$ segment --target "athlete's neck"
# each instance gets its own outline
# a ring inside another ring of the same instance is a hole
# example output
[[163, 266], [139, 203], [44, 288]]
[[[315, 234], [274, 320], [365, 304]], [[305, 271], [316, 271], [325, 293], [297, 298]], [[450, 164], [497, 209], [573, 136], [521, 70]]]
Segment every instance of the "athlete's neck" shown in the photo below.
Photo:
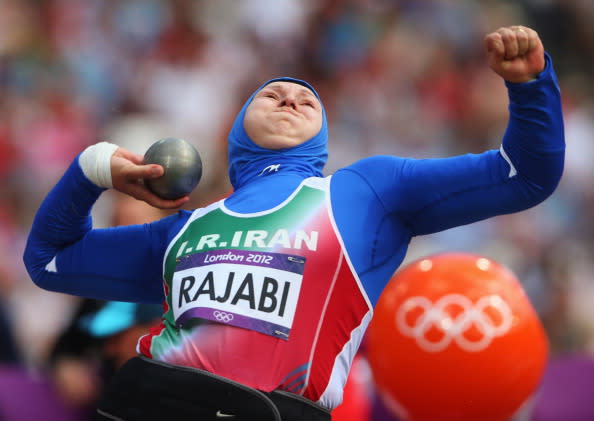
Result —
[[260, 177], [256, 177], [248, 183], [237, 190], [225, 200], [225, 206], [232, 211], [242, 213], [250, 213], [262, 211], [270, 209], [280, 204], [292, 194], [293, 192], [306, 177], [302, 174], [293, 172], [280, 172], [276, 174], [271, 174]]

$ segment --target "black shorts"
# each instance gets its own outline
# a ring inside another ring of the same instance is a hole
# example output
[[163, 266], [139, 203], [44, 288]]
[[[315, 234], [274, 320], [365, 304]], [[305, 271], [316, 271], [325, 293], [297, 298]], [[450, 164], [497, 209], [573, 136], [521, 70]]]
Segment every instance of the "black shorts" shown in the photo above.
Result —
[[331, 421], [330, 412], [306, 398], [284, 391], [263, 392], [199, 369], [177, 366], [148, 359], [140, 356], [131, 359], [121, 368], [111, 380], [98, 406], [96, 420], [129, 421], [181, 421], [186, 420], [207, 421]]

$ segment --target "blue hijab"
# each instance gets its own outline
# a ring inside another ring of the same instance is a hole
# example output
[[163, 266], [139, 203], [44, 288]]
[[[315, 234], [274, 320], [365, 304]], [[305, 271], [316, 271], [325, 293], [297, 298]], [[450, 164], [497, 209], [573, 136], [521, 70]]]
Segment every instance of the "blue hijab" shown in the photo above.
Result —
[[322, 171], [326, 163], [328, 154], [327, 150], [328, 132], [326, 114], [322, 104], [322, 125], [320, 131], [310, 139], [301, 144], [294, 147], [275, 150], [260, 147], [251, 140], [245, 131], [243, 122], [247, 108], [257, 93], [268, 84], [279, 81], [285, 81], [299, 84], [308, 88], [320, 99], [319, 95], [311, 85], [304, 81], [288, 77], [280, 77], [268, 81], [262, 85], [249, 97], [236, 117], [228, 138], [228, 146], [229, 172], [230, 180], [235, 190], [243, 186], [256, 177], [271, 174], [262, 170], [270, 166], [278, 166], [278, 173], [289, 172], [302, 174], [304, 178], [312, 176], [322, 176]]

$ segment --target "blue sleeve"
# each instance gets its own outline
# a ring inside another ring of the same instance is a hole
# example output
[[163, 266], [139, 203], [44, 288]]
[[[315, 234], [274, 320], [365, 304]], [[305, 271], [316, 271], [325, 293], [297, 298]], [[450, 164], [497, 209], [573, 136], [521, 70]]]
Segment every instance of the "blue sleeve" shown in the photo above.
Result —
[[170, 235], [184, 220], [183, 214], [179, 213], [150, 224], [98, 229], [92, 229], [91, 208], [103, 190], [97, 187], [84, 176], [76, 159], [42, 203], [35, 217], [28, 239], [24, 254], [24, 263], [33, 281], [42, 288], [52, 291], [104, 300], [156, 303], [162, 302], [164, 296], [162, 286], [162, 267], [163, 257]]
[[565, 149], [560, 93], [550, 59], [547, 55], [546, 67], [537, 80], [522, 84], [507, 84], [510, 101], [510, 118], [501, 149], [440, 159], [411, 159], [388, 156], [379, 156], [365, 159], [337, 172], [332, 179], [332, 205], [337, 224], [350, 257], [373, 303], [403, 259], [411, 237], [433, 233], [498, 215], [525, 210], [545, 200], [555, 189], [562, 175]]

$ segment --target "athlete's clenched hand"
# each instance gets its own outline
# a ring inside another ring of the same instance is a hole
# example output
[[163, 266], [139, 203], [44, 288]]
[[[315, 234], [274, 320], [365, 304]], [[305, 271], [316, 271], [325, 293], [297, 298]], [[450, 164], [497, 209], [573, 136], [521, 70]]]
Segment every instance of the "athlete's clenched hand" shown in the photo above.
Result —
[[544, 48], [538, 33], [532, 29], [524, 26], [512, 26], [508, 27], [503, 27], [485, 36], [484, 42], [489, 64], [492, 69], [505, 80], [514, 83], [521, 83], [530, 81], [535, 79], [545, 66]]
[[119, 147], [112, 156], [110, 164], [113, 188], [121, 192], [143, 201], [155, 207], [163, 209], [173, 209], [178, 208], [184, 204], [189, 200], [188, 195], [175, 200], [166, 200], [159, 197], [150, 191], [145, 184], [143, 180], [157, 178], [163, 175], [164, 171], [163, 167], [155, 164], [143, 165], [143, 156], [134, 153]]

